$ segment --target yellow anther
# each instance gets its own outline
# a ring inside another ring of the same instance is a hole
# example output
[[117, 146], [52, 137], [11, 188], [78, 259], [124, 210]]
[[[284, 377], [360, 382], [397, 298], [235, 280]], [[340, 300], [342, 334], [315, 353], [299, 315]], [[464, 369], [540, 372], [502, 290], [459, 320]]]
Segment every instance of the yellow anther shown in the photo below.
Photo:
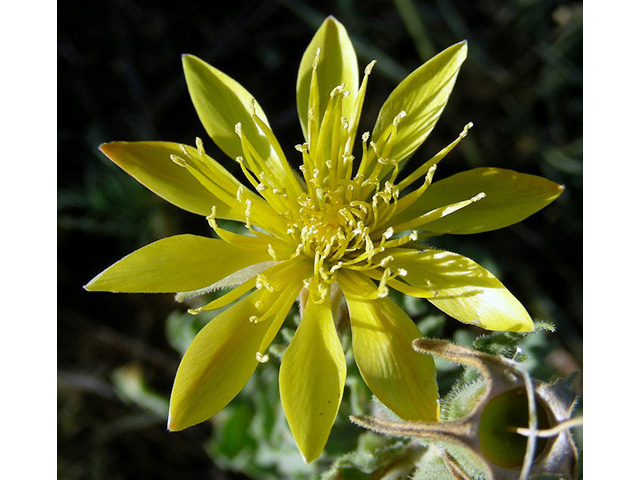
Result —
[[330, 273], [333, 274], [343, 266], [342, 262], [338, 262], [338, 263], [331, 267], [330, 269]]
[[334, 88], [330, 93], [330, 97], [332, 98], [337, 95], [343, 92], [344, 87], [344, 83], [334, 87]]
[[396, 126], [404, 119], [407, 115], [406, 111], [402, 110], [399, 114], [394, 117], [393, 121], [393, 125]]
[[263, 354], [259, 352], [256, 352], [256, 360], [260, 363], [265, 363], [269, 361], [269, 355], [267, 354]]
[[377, 60], [373, 60], [366, 66], [364, 71], [365, 75], [369, 76], [371, 73], [373, 68], [377, 62]]
[[175, 163], [180, 166], [185, 168], [188, 167], [188, 163], [181, 157], [179, 156], [174, 154], [170, 154], [170, 159]]
[[321, 49], [318, 47], [316, 51], [316, 54], [312, 63], [312, 68], [314, 71], [317, 70], [319, 62]]
[[388, 255], [381, 260], [380, 265], [381, 266], [385, 268], [386, 268], [389, 263], [394, 260], [394, 257], [390, 255]]
[[217, 224], [215, 218], [216, 211], [216, 207], [217, 206], [213, 205], [211, 210], [211, 214], [206, 217], [206, 219], [211, 227], [211, 228], [215, 229], [217, 228]]
[[256, 278], [256, 288], [259, 289], [265, 289], [272, 293], [276, 290], [275, 288], [268, 280], [264, 275], [265, 274], [259, 274]]
[[244, 188], [241, 184], [237, 189], [236, 193], [236, 197], [237, 201], [242, 203], [244, 200]]
[[200, 137], [196, 137], [195, 141], [197, 149], [199, 154], [204, 156], [205, 154], [205, 152], [203, 142], [201, 138]]

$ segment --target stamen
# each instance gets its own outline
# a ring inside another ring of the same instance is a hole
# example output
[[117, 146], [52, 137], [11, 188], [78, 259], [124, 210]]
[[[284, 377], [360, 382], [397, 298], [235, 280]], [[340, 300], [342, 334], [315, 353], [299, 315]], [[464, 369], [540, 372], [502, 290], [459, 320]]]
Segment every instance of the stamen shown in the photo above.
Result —
[[257, 289], [265, 289], [272, 293], [276, 291], [276, 289], [269, 281], [265, 276], [264, 274], [259, 274], [256, 278], [255, 285]]
[[184, 168], [186, 168], [188, 167], [188, 163], [183, 158], [179, 156], [174, 154], [170, 154], [170, 159], [175, 163], [180, 166]]
[[443, 149], [428, 161], [410, 174], [398, 184], [398, 188], [402, 190], [420, 178], [434, 166], [438, 164], [461, 140], [467, 136], [469, 129], [473, 127], [473, 123], [470, 122], [465, 126], [463, 130], [453, 142]]
[[205, 156], [205, 152], [202, 139], [200, 137], [196, 137], [195, 141], [198, 152], [201, 156]]
[[[398, 230], [405, 230], [411, 228], [416, 228], [421, 227], [433, 221], [451, 214], [486, 197], [485, 192], [481, 192], [470, 199], [454, 203], [441, 207], [432, 210], [414, 219], [394, 227]], [[417, 231], [416, 234], [416, 241], [417, 239]]]
[[256, 360], [261, 363], [265, 363], [269, 361], [269, 355], [267, 354], [263, 354], [259, 352], [256, 352]]
[[372, 60], [365, 68], [365, 75], [368, 76], [371, 74], [373, 68], [377, 62], [377, 60]]

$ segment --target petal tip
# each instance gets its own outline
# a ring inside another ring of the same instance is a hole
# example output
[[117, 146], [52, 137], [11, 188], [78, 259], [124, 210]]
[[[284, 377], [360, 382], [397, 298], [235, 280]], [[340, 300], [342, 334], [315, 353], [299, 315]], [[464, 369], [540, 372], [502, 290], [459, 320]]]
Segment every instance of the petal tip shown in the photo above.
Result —
[[180, 430], [175, 424], [174, 418], [169, 412], [167, 423], [167, 430], [171, 432], [175, 432]]
[[194, 55], [190, 54], [182, 54], [181, 57], [183, 68], [185, 70], [189, 67], [191, 67], [198, 64], [204, 64], [205, 62], [198, 57]]
[[99, 145], [98, 149], [109, 158], [109, 154], [119, 142], [105, 142]]
[[122, 167], [123, 154], [127, 152], [126, 144], [129, 142], [117, 141], [113, 141], [111, 142], [106, 142], [99, 145], [98, 148], [101, 152], [103, 154], [113, 162]]
[[323, 23], [327, 23], [338, 24], [340, 23], [336, 18], [334, 15], [328, 15], [323, 22]]
[[99, 291], [99, 287], [96, 287], [96, 283], [97, 283], [101, 274], [99, 274], [92, 279], [86, 284], [81, 287], [86, 291], [90, 291], [88, 292], [95, 291]]
[[192, 424], [185, 423], [183, 418], [181, 419], [179, 415], [172, 414], [170, 407], [170, 411], [168, 415], [167, 424], [167, 430], [171, 432], [177, 432], [185, 429], [192, 425]]
[[466, 57], [468, 50], [468, 42], [465, 38], [463, 41], [459, 42], [460, 48], [464, 55]]

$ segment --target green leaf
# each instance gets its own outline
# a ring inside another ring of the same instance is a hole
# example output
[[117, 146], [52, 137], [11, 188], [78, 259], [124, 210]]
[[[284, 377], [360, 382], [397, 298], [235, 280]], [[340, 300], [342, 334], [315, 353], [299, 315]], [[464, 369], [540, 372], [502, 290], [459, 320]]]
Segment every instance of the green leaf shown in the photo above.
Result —
[[480, 233], [505, 227], [519, 222], [548, 205], [563, 192], [564, 187], [541, 177], [498, 168], [478, 168], [462, 172], [436, 182], [429, 186], [421, 197], [393, 220], [399, 223], [414, 218], [442, 206], [466, 200], [484, 191], [486, 197], [444, 217], [424, 225], [421, 230], [439, 233], [466, 234]]

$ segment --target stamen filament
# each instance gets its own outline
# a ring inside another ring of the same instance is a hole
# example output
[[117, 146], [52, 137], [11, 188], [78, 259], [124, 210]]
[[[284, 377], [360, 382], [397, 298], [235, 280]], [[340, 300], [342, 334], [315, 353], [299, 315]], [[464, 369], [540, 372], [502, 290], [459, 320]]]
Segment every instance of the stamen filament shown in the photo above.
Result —
[[420, 167], [412, 172], [404, 179], [398, 183], [398, 189], [403, 190], [425, 174], [430, 170], [432, 166], [437, 165], [460, 141], [467, 136], [469, 129], [473, 127], [473, 123], [468, 123], [456, 139], [446, 147], [444, 148]]
[[398, 230], [404, 230], [423, 227], [425, 225], [435, 220], [442, 218], [478, 201], [486, 197], [485, 192], [481, 192], [470, 199], [454, 203], [434, 209], [410, 221], [394, 226]]

